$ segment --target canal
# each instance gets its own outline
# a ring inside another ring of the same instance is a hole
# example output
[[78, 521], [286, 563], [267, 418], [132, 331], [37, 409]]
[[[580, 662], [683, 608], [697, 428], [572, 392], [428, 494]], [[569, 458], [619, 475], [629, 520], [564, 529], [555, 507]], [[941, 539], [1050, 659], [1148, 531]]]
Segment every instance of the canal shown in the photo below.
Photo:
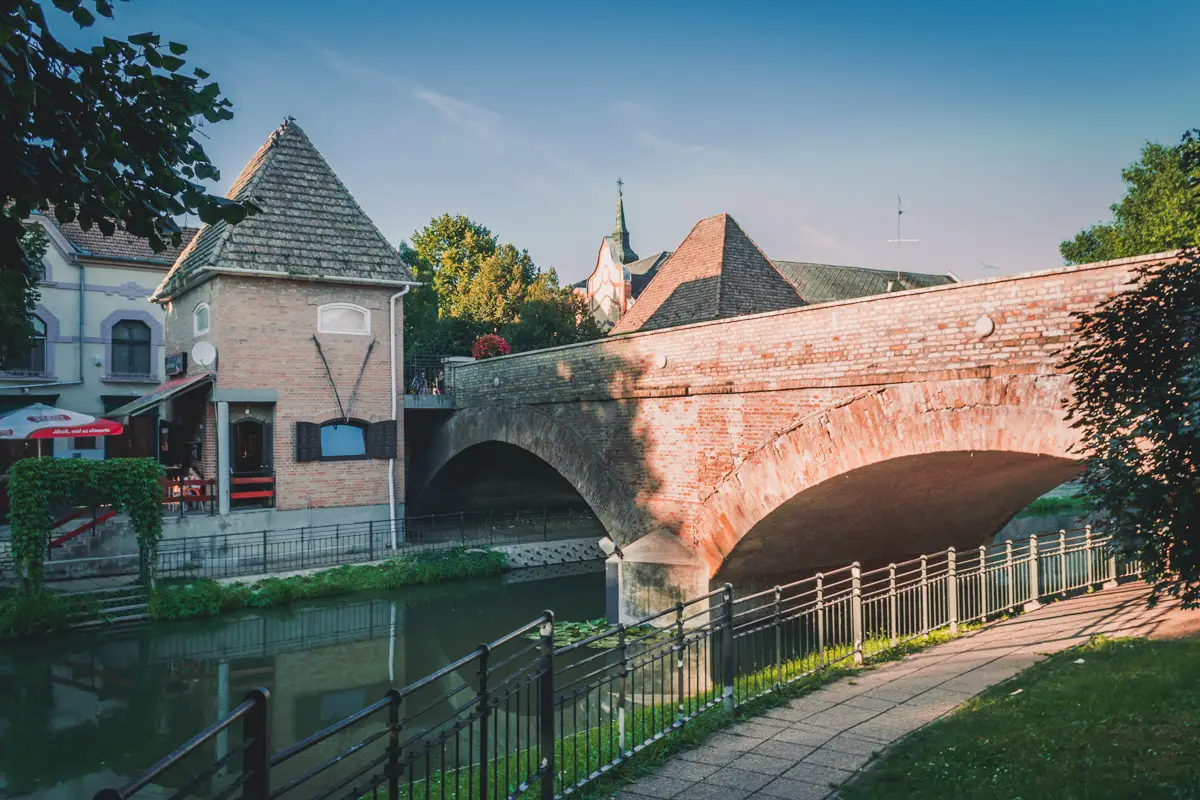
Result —
[[604, 616], [604, 576], [601, 564], [518, 571], [490, 579], [352, 596], [202, 620], [3, 643], [0, 647], [0, 797], [89, 800], [98, 789], [115, 785], [148, 766], [240, 702], [247, 690], [262, 686], [271, 691], [271, 747], [276, 751], [341, 719], [383, 696], [390, 687], [407, 685], [552, 608], [561, 620], [585, 620]]

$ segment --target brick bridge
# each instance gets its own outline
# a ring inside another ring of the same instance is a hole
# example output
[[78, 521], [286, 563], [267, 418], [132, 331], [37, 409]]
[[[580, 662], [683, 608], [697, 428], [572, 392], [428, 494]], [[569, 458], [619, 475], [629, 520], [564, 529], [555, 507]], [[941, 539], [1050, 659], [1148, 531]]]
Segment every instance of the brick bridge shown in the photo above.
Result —
[[459, 366], [450, 377], [456, 410], [434, 434], [413, 477], [414, 498], [457, 456], [477, 447], [516, 446], [548, 464], [581, 495], [625, 553], [610, 566], [625, 617], [683, 594], [702, 593], [713, 579], [770, 585], [772, 577], [854, 560], [885, 562], [949, 547], [973, 547], [990, 538], [1033, 499], [1076, 474], [1080, 463], [1063, 409], [1071, 381], [1057, 366], [1074, 333], [1073, 313], [1092, 309], [1128, 283], [1134, 266], [1164, 258], [1159, 255], [916, 290], [627, 335]]

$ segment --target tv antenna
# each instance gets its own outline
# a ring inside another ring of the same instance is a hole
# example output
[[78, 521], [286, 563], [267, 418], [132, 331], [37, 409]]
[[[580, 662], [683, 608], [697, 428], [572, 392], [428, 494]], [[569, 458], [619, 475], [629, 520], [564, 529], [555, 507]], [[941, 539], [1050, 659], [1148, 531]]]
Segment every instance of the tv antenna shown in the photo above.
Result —
[[901, 199], [897, 194], [897, 233], [895, 239], [887, 240], [888, 242], [897, 244], [897, 282], [899, 283], [901, 279], [901, 253], [900, 249], [903, 243], [914, 243], [919, 241], [919, 239], [911, 238], [902, 238], [901, 229], [901, 225], [902, 217], [904, 212]]

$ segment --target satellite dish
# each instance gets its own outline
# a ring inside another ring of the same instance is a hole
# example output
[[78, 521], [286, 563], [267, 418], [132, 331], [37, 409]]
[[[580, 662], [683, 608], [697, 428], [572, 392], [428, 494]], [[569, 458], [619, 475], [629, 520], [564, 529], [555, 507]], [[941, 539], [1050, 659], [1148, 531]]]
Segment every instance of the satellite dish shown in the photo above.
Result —
[[200, 341], [194, 347], [192, 353], [192, 360], [201, 366], [205, 367], [209, 367], [215, 362], [217, 353], [215, 347], [210, 343], [206, 341]]

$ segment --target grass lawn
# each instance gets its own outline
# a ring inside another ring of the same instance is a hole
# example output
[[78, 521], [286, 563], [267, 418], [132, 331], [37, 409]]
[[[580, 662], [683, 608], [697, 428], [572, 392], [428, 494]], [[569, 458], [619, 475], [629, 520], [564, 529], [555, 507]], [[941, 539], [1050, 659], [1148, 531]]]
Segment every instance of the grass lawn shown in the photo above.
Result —
[[1178, 640], [1098, 639], [1085, 646], [1052, 656], [1003, 684], [991, 688], [949, 716], [906, 737], [842, 790], [842, 800], [901, 798], [1150, 798], [1200, 798], [1200, 638]]

